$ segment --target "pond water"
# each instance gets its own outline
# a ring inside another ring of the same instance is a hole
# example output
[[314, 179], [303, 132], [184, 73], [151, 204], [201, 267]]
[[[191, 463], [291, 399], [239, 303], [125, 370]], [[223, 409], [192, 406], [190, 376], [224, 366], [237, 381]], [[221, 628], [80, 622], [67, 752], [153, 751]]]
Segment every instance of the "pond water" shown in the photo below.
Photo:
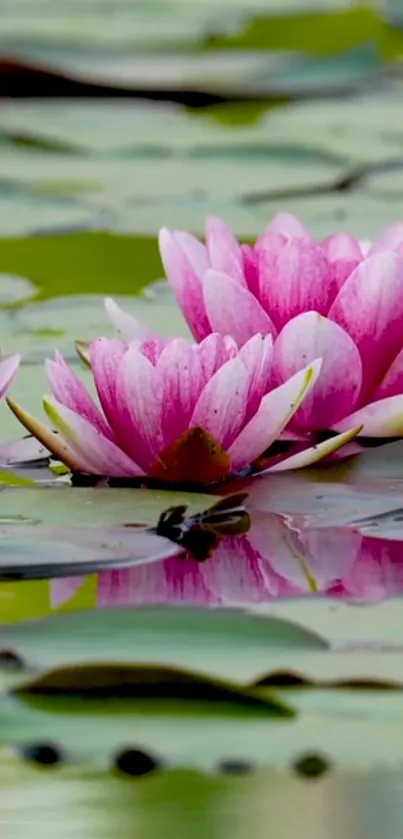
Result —
[[[74, 486], [24, 433], [4, 401], [0, 405], [0, 459], [10, 474], [0, 476], [0, 784], [7, 794], [0, 805], [0, 825], [8, 839], [92, 837], [167, 835], [199, 836], [266, 836], [268, 819], [280, 837], [401, 837], [403, 642], [403, 442], [398, 440], [325, 467], [236, 481], [201, 492], [156, 487]], [[1, 12], [0, 97], [0, 337], [4, 353], [22, 352], [23, 366], [9, 393], [35, 416], [41, 416], [46, 383], [43, 362], [57, 348], [89, 386], [91, 377], [76, 355], [75, 341], [113, 333], [103, 305], [108, 294], [151, 328], [167, 335], [189, 337], [188, 329], [163, 278], [156, 237], [159, 227], [183, 228], [202, 236], [206, 215], [221, 215], [244, 241], [256, 238], [274, 214], [285, 209], [300, 216], [318, 239], [342, 228], [367, 241], [403, 215], [403, 19], [399, 3], [344, 0], [221, 0], [199, 4], [190, 0], [93, 0], [89, 3], [60, 0], [5, 0]], [[233, 516], [210, 511], [220, 497], [245, 492]], [[164, 512], [186, 506], [180, 528], [161, 529]], [[127, 776], [151, 773], [137, 784]]]

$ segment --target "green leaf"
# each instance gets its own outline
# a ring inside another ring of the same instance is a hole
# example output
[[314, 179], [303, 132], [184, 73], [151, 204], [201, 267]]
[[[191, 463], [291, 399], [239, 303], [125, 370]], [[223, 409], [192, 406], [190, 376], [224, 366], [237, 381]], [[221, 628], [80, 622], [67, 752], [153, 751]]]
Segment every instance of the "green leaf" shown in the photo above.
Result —
[[152, 280], [156, 279], [161, 272], [155, 239], [143, 237], [122, 236], [111, 233], [93, 232], [95, 233], [76, 233], [63, 235], [5, 239], [1, 242], [0, 271], [21, 274], [34, 282], [43, 296], [48, 296], [56, 291], [58, 295], [83, 293], [83, 289], [100, 294], [109, 294], [113, 288], [116, 293], [138, 290]]
[[206, 509], [217, 499], [208, 494], [174, 491], [102, 487], [88, 488], [61, 486], [56, 489], [37, 486], [29, 489], [4, 489], [1, 493], [1, 509], [0, 522], [25, 521], [29, 523], [64, 526], [73, 525], [92, 527], [134, 524], [156, 525], [159, 517], [163, 511], [172, 506], [188, 506], [188, 513], [192, 514]]
[[309, 13], [294, 14], [293, 16], [261, 17], [246, 24], [242, 32], [224, 40], [216, 39], [214, 46], [247, 49], [283, 49], [298, 50], [302, 48], [311, 53], [319, 55], [325, 55], [348, 49], [356, 45], [371, 42], [383, 43], [385, 33], [385, 27], [375, 10], [361, 5], [329, 13], [325, 12]]
[[32, 657], [42, 667], [87, 661], [122, 661], [140, 663], [154, 662], [179, 667], [189, 667], [214, 676], [250, 682], [270, 666], [270, 654], [277, 656], [286, 652], [293, 656], [298, 651], [324, 650], [327, 646], [318, 633], [311, 632], [293, 622], [251, 615], [235, 610], [206, 610], [195, 607], [141, 607], [135, 608], [107, 609], [83, 612], [76, 615], [58, 615], [47, 620], [6, 627], [2, 635], [2, 643], [28, 660]]

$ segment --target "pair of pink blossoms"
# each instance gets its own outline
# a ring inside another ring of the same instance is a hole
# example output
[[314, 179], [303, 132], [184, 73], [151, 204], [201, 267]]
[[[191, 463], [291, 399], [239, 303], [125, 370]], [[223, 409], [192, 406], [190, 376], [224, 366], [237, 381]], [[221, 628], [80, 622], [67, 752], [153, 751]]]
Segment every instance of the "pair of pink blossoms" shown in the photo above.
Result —
[[[171, 481], [187, 480], [206, 483], [238, 473], [258, 461], [264, 472], [304, 467], [334, 453], [344, 446], [346, 455], [360, 448], [346, 445], [356, 438], [389, 438], [403, 436], [403, 222], [391, 226], [373, 244], [363, 243], [346, 233], [337, 233], [317, 244], [297, 218], [281, 212], [252, 246], [240, 244], [222, 220], [208, 220], [205, 245], [186, 232], [162, 230], [158, 241], [167, 278], [196, 342], [160, 337], [122, 311], [111, 299], [105, 303], [120, 338], [91, 340], [85, 358], [91, 367], [100, 407], [59, 354], [45, 365], [52, 394], [43, 403], [56, 434], [9, 399], [9, 404], [24, 426], [72, 470], [116, 477], [150, 476]], [[286, 454], [271, 456], [270, 447], [277, 441], [289, 441]]]

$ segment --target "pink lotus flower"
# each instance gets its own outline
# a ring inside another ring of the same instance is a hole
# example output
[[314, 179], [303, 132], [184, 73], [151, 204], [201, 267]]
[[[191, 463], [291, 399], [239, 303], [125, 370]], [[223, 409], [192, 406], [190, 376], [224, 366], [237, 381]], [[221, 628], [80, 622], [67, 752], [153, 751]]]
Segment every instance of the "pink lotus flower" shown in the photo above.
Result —
[[[362, 437], [385, 438], [403, 435], [403, 223], [394, 224], [372, 244], [363, 244], [348, 233], [337, 233], [317, 243], [297, 218], [286, 213], [279, 213], [253, 246], [239, 244], [223, 221], [214, 218], [207, 221], [205, 245], [186, 232], [162, 230], [159, 239], [161, 256], [170, 286], [196, 341], [201, 341], [212, 332], [231, 335], [241, 348], [256, 332], [273, 336], [274, 349], [269, 386], [278, 386], [317, 357], [323, 358], [321, 373], [303, 404], [293, 416], [286, 433], [290, 439], [317, 439], [317, 433], [331, 430], [341, 432], [359, 425]], [[112, 301], [107, 301], [107, 309], [116, 326], [130, 339], [147, 334], [145, 328], [120, 310]]]
[[[44, 408], [58, 434], [30, 415], [9, 399], [8, 404], [23, 424], [50, 451], [74, 472], [91, 473], [111, 477], [140, 478], [145, 475], [172, 482], [206, 483], [223, 479], [248, 467], [273, 443], [301, 404], [318, 376], [321, 361], [315, 360], [278, 387], [268, 390], [267, 383], [272, 365], [272, 338], [255, 334], [239, 351], [233, 339], [211, 334], [197, 346], [178, 338], [167, 343], [155, 340], [129, 345], [118, 339], [98, 338], [90, 343], [90, 363], [100, 406], [92, 398], [80, 380], [59, 354], [45, 364], [52, 396], [44, 398]], [[312, 459], [319, 457], [315, 448]]]

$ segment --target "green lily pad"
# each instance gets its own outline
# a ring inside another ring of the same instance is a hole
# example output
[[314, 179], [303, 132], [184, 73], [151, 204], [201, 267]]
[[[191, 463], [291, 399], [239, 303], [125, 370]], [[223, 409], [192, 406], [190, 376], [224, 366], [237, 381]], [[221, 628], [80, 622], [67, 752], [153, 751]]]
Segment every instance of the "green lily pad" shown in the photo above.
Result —
[[180, 667], [188, 667], [219, 676], [250, 682], [264, 668], [270, 651], [323, 650], [327, 644], [317, 635], [292, 622], [249, 615], [239, 610], [207, 611], [200, 608], [174, 607], [167, 606], [111, 609], [84, 612], [76, 615], [58, 615], [46, 620], [6, 627], [2, 635], [2, 643], [9, 649], [14, 649], [26, 660], [32, 659], [43, 668], [73, 662], [114, 660], [141, 663], [151, 662]]
[[56, 489], [38, 486], [33, 488], [22, 489], [4, 488], [1, 492], [2, 503], [1, 507], [0, 524], [16, 520], [61, 526], [78, 525], [93, 526], [97, 527], [101, 524], [107, 526], [135, 523], [155, 525], [162, 512], [172, 506], [188, 506], [189, 515], [209, 508], [214, 500], [211, 495], [178, 491], [135, 489], [122, 489], [106, 487], [89, 488], [61, 486]]
[[129, 236], [121, 236], [111, 233], [93, 232], [31, 238], [15, 238], [1, 240], [0, 271], [8, 273], [17, 273], [28, 278], [36, 285], [43, 296], [72, 294], [85, 292], [101, 294], [109, 293], [114, 289], [115, 293], [133, 292], [143, 287], [162, 273], [155, 239]]

